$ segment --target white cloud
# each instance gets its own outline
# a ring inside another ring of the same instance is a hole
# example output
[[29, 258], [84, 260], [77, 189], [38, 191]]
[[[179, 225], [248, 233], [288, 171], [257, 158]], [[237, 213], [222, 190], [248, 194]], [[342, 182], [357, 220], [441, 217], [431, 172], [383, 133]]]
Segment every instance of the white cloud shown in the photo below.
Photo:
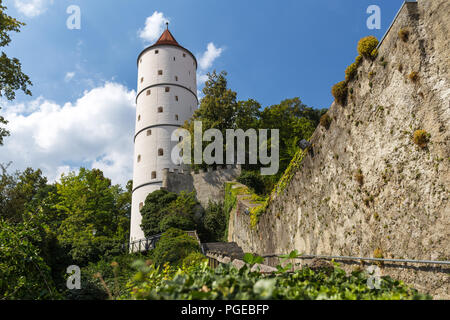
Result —
[[202, 70], [205, 70], [211, 67], [216, 59], [222, 54], [223, 50], [223, 48], [218, 48], [213, 44], [215, 43], [209, 42], [207, 46], [207, 50], [202, 54], [199, 60], [199, 65]]
[[50, 5], [53, 4], [53, 0], [14, 0], [14, 4], [16, 8], [18, 11], [26, 16], [31, 18], [40, 15], [45, 12]]
[[163, 31], [165, 23], [169, 21], [162, 12], [155, 11], [152, 15], [147, 18], [144, 29], [139, 30], [138, 34], [140, 38], [148, 42], [155, 42], [159, 38]]
[[75, 72], [67, 72], [65, 76], [65, 81], [68, 82], [74, 78], [75, 74]]
[[135, 91], [116, 83], [108, 82], [102, 86], [86, 91], [82, 97], [73, 103], [69, 102], [62, 105], [40, 98], [28, 104], [10, 104], [2, 106], [2, 111], [9, 122], [6, 128], [11, 132], [11, 136], [5, 139], [4, 144], [0, 149], [0, 163], [6, 163], [13, 160], [12, 168], [22, 170], [27, 167], [41, 168], [46, 176], [52, 181], [58, 180], [61, 174], [82, 166], [89, 168], [98, 168], [104, 171], [106, 176], [112, 179], [113, 183], [125, 184], [132, 176], [133, 139], [135, 118]]

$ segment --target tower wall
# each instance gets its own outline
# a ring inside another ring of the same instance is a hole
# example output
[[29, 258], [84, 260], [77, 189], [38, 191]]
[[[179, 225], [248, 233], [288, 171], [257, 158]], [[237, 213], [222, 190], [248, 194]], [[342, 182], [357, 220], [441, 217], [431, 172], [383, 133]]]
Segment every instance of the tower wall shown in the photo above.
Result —
[[192, 54], [184, 48], [174, 45], [166, 45], [155, 45], [143, 51], [138, 60], [138, 77], [136, 107], [135, 141], [132, 206], [130, 236], [130, 241], [135, 241], [144, 238], [144, 234], [140, 227], [141, 221], [140, 209], [143, 205], [148, 194], [162, 187], [162, 170], [168, 168], [172, 170], [180, 168], [178, 161], [173, 162], [171, 158], [172, 150], [178, 142], [171, 142], [171, 134], [191, 117], [198, 104], [197, 96], [196, 73], [197, 64]]

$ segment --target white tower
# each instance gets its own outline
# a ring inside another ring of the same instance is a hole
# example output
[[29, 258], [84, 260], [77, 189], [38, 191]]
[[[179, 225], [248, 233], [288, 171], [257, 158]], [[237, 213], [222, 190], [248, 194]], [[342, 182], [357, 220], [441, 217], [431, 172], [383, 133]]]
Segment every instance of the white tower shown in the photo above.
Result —
[[138, 58], [138, 79], [136, 105], [137, 103], [136, 113], [133, 186], [130, 237], [130, 243], [145, 238], [140, 226], [142, 217], [140, 211], [148, 194], [162, 187], [162, 170], [166, 168], [178, 170], [180, 166], [172, 162], [171, 157], [172, 148], [178, 143], [171, 141], [172, 132], [181, 126], [186, 120], [190, 119], [194, 111], [198, 106], [196, 78], [197, 62], [195, 56], [188, 50], [179, 45], [167, 27], [156, 43], [142, 51]]

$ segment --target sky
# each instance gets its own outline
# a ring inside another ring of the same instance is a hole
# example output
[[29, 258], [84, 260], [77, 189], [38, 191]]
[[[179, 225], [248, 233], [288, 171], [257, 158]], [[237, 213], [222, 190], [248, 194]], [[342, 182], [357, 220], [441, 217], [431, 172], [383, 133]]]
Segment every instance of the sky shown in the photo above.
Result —
[[[0, 148], [0, 163], [11, 163], [8, 170], [23, 170], [28, 167], [40, 168], [50, 181], [58, 180], [62, 173], [76, 171], [81, 167], [101, 169], [116, 184], [124, 184], [132, 178], [133, 146], [137, 76], [136, 58], [142, 50], [156, 41], [168, 20], [170, 30], [178, 42], [193, 53], [199, 62], [198, 75], [199, 96], [207, 72], [226, 70], [229, 88], [236, 91], [240, 100], [255, 99], [264, 107], [276, 104], [287, 98], [299, 97], [306, 105], [316, 108], [328, 108], [333, 100], [330, 91], [333, 84], [344, 79], [344, 70], [357, 56], [356, 45], [360, 38], [371, 35], [381, 39], [404, 0], [281, 0], [275, 1], [257, 0], [238, 1], [194, 0], [4, 0], [8, 14], [27, 24], [18, 33], [13, 35], [10, 47], [1, 48], [8, 56], [20, 58], [23, 72], [29, 75], [33, 84], [31, 97], [19, 93], [13, 102], [0, 97], [0, 114], [9, 121], [6, 128], [12, 133]], [[381, 11], [381, 29], [369, 29], [366, 22], [373, 13], [366, 13], [370, 5], [377, 5]], [[80, 28], [68, 28], [67, 22], [73, 22], [73, 5], [80, 9]]]

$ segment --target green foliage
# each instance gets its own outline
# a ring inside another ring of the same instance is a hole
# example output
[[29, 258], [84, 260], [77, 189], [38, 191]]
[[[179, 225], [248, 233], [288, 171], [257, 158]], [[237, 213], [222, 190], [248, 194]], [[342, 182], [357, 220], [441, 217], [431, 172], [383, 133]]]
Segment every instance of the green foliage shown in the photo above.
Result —
[[163, 189], [157, 190], [149, 194], [146, 198], [144, 206], [141, 210], [142, 220], [141, 227], [144, 233], [147, 237], [156, 234], [160, 233], [160, 229], [159, 224], [163, 217], [163, 210], [178, 197], [176, 193], [173, 193]]
[[345, 105], [346, 103], [348, 92], [347, 82], [345, 81], [341, 81], [333, 86], [331, 92], [337, 102], [342, 105]]
[[106, 251], [119, 251], [117, 247], [127, 241], [127, 237], [129, 222], [129, 206], [123, 207], [123, 200], [119, 197], [123, 192], [119, 186], [112, 186], [110, 180], [104, 177], [102, 172], [97, 169], [89, 170], [81, 168], [78, 174], [70, 173], [61, 177], [61, 182], [57, 184], [57, 193], [59, 197], [56, 206], [58, 213], [64, 218], [59, 227], [58, 238], [60, 242], [68, 244], [71, 248], [69, 253], [78, 264], [83, 265], [90, 261], [94, 261]]
[[200, 252], [200, 248], [198, 243], [195, 239], [188, 235], [182, 230], [173, 228], [172, 228], [164, 233], [161, 238], [157, 243], [152, 255], [154, 263], [158, 266], [162, 266], [163, 264], [168, 263], [172, 265], [181, 265], [183, 260], [192, 252]]
[[203, 225], [206, 231], [208, 236], [206, 239], [202, 239], [202, 241], [215, 242], [226, 241], [225, 234], [225, 230], [227, 229], [228, 223], [224, 208], [224, 204], [220, 202], [212, 202], [210, 201], [205, 211], [205, 215], [203, 218]]
[[261, 256], [254, 255], [250, 253], [245, 253], [243, 259], [243, 261], [249, 265], [251, 267], [256, 264], [261, 264], [265, 261], [264, 260]]
[[368, 37], [363, 38], [358, 42], [358, 46], [357, 49], [359, 54], [365, 58], [372, 59], [374, 50], [377, 48], [379, 42], [376, 37], [372, 36], [368, 36]]
[[[28, 87], [32, 85], [32, 84], [28, 76], [23, 73], [21, 69], [21, 62], [16, 58], [9, 58], [2, 50], [0, 57], [0, 97], [4, 96], [9, 100], [15, 99], [15, 93], [17, 90], [21, 90], [28, 95], [32, 95]], [[20, 32], [20, 28], [25, 24], [7, 15], [5, 12], [7, 8], [3, 6], [0, 0], [0, 47], [4, 47], [9, 45], [11, 41], [9, 33], [12, 32]], [[1, 139], [7, 135], [7, 131], [0, 128], [0, 146], [4, 140]], [[6, 124], [3, 118], [0, 117], [0, 124]]]
[[245, 169], [237, 179], [237, 181], [245, 185], [251, 189], [251, 190], [257, 194], [261, 195], [266, 193], [266, 188], [264, 179], [261, 175], [259, 171], [247, 171]]
[[413, 140], [416, 145], [417, 145], [422, 149], [426, 147], [430, 139], [431, 135], [424, 130], [416, 130], [413, 135]]
[[330, 126], [332, 121], [331, 117], [327, 114], [325, 114], [321, 117], [320, 122], [321, 126], [322, 126], [326, 129], [328, 130]]
[[1, 219], [0, 220], [0, 299], [55, 299], [60, 298], [53, 281], [51, 274], [51, 270], [40, 255], [41, 253], [38, 247], [32, 243], [41, 241], [41, 236], [38, 229], [28, 224], [22, 224], [14, 225]]
[[[337, 267], [330, 271], [322, 270], [314, 271], [306, 267], [291, 273], [265, 274], [250, 271], [250, 266], [245, 266], [239, 270], [230, 265], [221, 265], [214, 270], [208, 268], [207, 263], [202, 263], [186, 269], [171, 270], [167, 267], [162, 271], [152, 266], [142, 269], [131, 284], [130, 295], [132, 299], [187, 300], [262, 300], [266, 299], [281, 300], [292, 300], [331, 299], [335, 300], [394, 299], [430, 299], [429, 296], [421, 295], [414, 289], [405, 286], [402, 282], [393, 280], [389, 277], [382, 277], [379, 289], [370, 289], [367, 285], [367, 274], [361, 271], [356, 271], [349, 275]], [[248, 255], [247, 259], [253, 263], [260, 263]]]
[[204, 255], [198, 252], [191, 252], [187, 257], [183, 259], [182, 264], [184, 268], [189, 267], [191, 267], [202, 263], [208, 260]]
[[142, 220], [141, 227], [147, 237], [163, 232], [172, 227], [179, 228], [185, 230], [191, 230], [195, 229], [196, 224], [194, 220], [194, 215], [199, 207], [199, 203], [196, 199], [194, 192], [189, 193], [183, 192], [179, 195], [175, 193], [163, 189], [161, 190], [157, 190], [147, 196], [145, 203], [142, 209], [141, 208]]
[[170, 213], [172, 214], [165, 215], [160, 222], [159, 225], [160, 232], [164, 232], [171, 228], [176, 228], [184, 230], [191, 230], [189, 231], [195, 230], [196, 225], [192, 217], [188, 215], [184, 214]]
[[362, 59], [362, 57], [361, 56], [357, 56], [355, 59], [355, 62], [348, 66], [345, 72], [346, 76], [345, 79], [347, 82], [353, 80], [357, 74], [357, 71]]

